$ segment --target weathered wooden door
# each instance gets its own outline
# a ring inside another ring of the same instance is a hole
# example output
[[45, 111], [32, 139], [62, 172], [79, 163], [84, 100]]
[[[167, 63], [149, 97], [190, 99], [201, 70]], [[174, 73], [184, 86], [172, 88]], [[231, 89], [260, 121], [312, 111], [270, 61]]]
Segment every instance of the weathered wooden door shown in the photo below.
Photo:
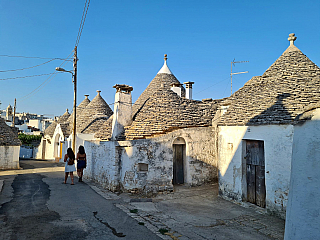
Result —
[[184, 182], [184, 175], [183, 160], [185, 145], [183, 144], [174, 144], [173, 146], [174, 150], [173, 169], [173, 184], [183, 184]]
[[45, 159], [46, 145], [46, 140], [43, 140], [42, 151], [42, 159]]
[[264, 147], [264, 142], [262, 141], [246, 140], [246, 168], [247, 190], [247, 201], [255, 204], [261, 207], [265, 207], [266, 201], [265, 174], [265, 170]]

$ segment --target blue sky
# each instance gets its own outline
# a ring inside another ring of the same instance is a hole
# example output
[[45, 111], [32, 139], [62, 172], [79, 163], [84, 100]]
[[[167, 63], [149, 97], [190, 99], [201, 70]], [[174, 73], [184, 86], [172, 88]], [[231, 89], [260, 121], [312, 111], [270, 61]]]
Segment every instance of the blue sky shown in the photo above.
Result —
[[[91, 100], [96, 96], [96, 90], [102, 90], [101, 94], [108, 104], [114, 103], [115, 84], [127, 84], [133, 86], [133, 102], [137, 99], [163, 65], [163, 55], [168, 53], [168, 66], [180, 82], [194, 81], [193, 98], [200, 100], [206, 98], [219, 99], [230, 95], [230, 64], [231, 60], [250, 62], [238, 64], [233, 68], [234, 72], [249, 71], [249, 73], [233, 76], [233, 90], [236, 91], [254, 76], [261, 75], [285, 50], [290, 45], [287, 40], [289, 33], [295, 32], [297, 39], [295, 45], [315, 63], [320, 66], [320, 0], [292, 1], [190, 1], [186, 0], [172, 1], [115, 1], [91, 0], [78, 48], [78, 104], [84, 99], [83, 95], [88, 93]], [[85, 0], [52, 1], [34, 0], [0, 0], [0, 55], [52, 58], [66, 58], [73, 50], [78, 32], [84, 6]], [[52, 115], [62, 115], [66, 108], [73, 109], [73, 84], [69, 73], [60, 73], [47, 81], [48, 75], [36, 77], [0, 80], [0, 109], [4, 109], [17, 98], [17, 111]], [[6, 71], [31, 67], [45, 62], [50, 59], [18, 58], [0, 56], [0, 79], [20, 77], [52, 73], [64, 61], [56, 60], [31, 69], [16, 71]], [[68, 70], [72, 70], [72, 62], [65, 62], [63, 67]]]

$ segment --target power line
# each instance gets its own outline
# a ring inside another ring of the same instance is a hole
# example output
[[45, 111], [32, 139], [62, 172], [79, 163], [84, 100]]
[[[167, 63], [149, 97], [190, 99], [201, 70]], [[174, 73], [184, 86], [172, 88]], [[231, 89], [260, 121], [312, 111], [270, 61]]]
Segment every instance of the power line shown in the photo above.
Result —
[[84, 6], [84, 10], [83, 11], [81, 20], [79, 28], [77, 37], [76, 42], [75, 46], [76, 45], [77, 47], [77, 41], [78, 43], [79, 36], [81, 29], [81, 28], [83, 21], [84, 16], [87, 3], [87, 0], [86, 1]]
[[52, 73], [42, 74], [28, 76], [16, 77], [8, 78], [0, 79], [1, 80], [8, 80], [19, 79], [23, 78], [36, 77], [48, 75], [54, 74], [55, 72]]
[[56, 59], [52, 59], [50, 60], [45, 62], [31, 67], [24, 68], [12, 70], [6, 70], [0, 71], [1, 72], [9, 72], [16, 71], [25, 70], [37, 67], [48, 63]]
[[78, 35], [76, 41], [75, 46], [78, 46], [81, 36], [83, 28], [86, 18], [87, 12], [89, 7], [90, 1], [86, 0], [83, 12], [82, 17], [79, 28], [78, 33]]
[[[25, 100], [33, 95], [39, 91], [44, 87], [55, 77], [58, 72], [53, 72], [55, 73], [51, 73], [53, 74], [51, 75], [42, 83], [35, 89], [28, 94], [18, 99], [24, 101]], [[59, 67], [61, 67], [67, 60], [73, 52], [72, 50], [71, 52], [68, 56], [68, 57], [64, 59], [64, 60], [60, 65]]]
[[224, 79], [216, 83], [215, 83], [212, 85], [208, 87], [203, 90], [200, 91], [196, 93], [193, 94], [196, 95], [204, 91], [205, 91], [210, 88], [230, 78], [228, 77]]
[[49, 60], [47, 59], [52, 60], [61, 60], [68, 61], [72, 61], [71, 59], [67, 60], [63, 58], [50, 58], [36, 57], [22, 56], [18, 56], [4, 55], [0, 55], [0, 57], [6, 57], [21, 58], [27, 58], [36, 59], [40, 59]]

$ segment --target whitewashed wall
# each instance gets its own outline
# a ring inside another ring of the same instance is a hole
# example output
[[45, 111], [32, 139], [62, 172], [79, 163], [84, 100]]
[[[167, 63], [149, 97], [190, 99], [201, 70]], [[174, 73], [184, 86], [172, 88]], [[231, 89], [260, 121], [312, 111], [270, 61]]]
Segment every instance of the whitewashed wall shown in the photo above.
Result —
[[[173, 143], [176, 138], [183, 138], [186, 143], [186, 157], [184, 166], [185, 170], [184, 178], [187, 185], [199, 185], [208, 182], [217, 180], [217, 162], [215, 152], [213, 132], [213, 128], [209, 127], [203, 128], [190, 128], [177, 130], [155, 138], [129, 141], [89, 142], [85, 142], [84, 146], [87, 153], [88, 162], [88, 166], [85, 172], [85, 177], [95, 180], [111, 190], [119, 188], [126, 191], [133, 190], [148, 192], [169, 191], [173, 189], [172, 181], [173, 175]], [[139, 163], [148, 164], [148, 171], [139, 171]]]
[[245, 140], [259, 140], [264, 141], [265, 161], [266, 206], [266, 208], [270, 211], [284, 218], [288, 199], [290, 175], [292, 153], [293, 133], [293, 125], [281, 125], [277, 126], [271, 125], [266, 126], [218, 126], [218, 157], [219, 179], [219, 194], [225, 197], [231, 198], [237, 201], [241, 201], [246, 198], [246, 180], [244, 176], [244, 169], [243, 160], [245, 148]]
[[[54, 138], [50, 138], [46, 140], [45, 149], [45, 159], [48, 160], [54, 160]], [[44, 139], [43, 137], [41, 140], [41, 142], [37, 148], [34, 148], [33, 158], [34, 157], [36, 159], [42, 159], [42, 153], [44, 145], [43, 143]]]
[[112, 141], [85, 141], [84, 146], [87, 157], [87, 166], [84, 172], [84, 177], [96, 181], [104, 187], [110, 190], [115, 191], [119, 190], [119, 164], [116, 158], [116, 148], [115, 146], [116, 142]]
[[0, 169], [2, 170], [15, 169], [19, 169], [19, 160], [20, 146], [0, 146]]
[[294, 129], [292, 166], [289, 197], [286, 216], [285, 239], [288, 240], [297, 240], [304, 239], [308, 240], [319, 239], [320, 233], [320, 109], [317, 109], [314, 114], [312, 121], [305, 122], [303, 125], [296, 125]]
[[34, 148], [30, 147], [21, 146], [20, 148], [20, 152], [19, 157], [22, 158], [32, 158], [33, 156], [33, 149]]

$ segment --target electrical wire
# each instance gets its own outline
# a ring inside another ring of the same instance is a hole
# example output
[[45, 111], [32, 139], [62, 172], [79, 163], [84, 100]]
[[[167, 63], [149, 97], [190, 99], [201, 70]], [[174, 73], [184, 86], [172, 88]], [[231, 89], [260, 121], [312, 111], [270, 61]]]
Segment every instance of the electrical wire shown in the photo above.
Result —
[[215, 83], [212, 85], [208, 87], [203, 90], [200, 91], [196, 93], [193, 94], [196, 95], [204, 91], [205, 91], [210, 88], [230, 78], [228, 77], [226, 77], [226, 78], [216, 83]]
[[90, 0], [89, 1], [87, 0], [86, 0], [83, 12], [82, 17], [79, 28], [78, 33], [77, 39], [75, 45], [76, 46], [78, 46], [81, 36], [84, 25], [86, 19], [87, 11], [88, 13], [89, 3], [90, 5]]
[[20, 56], [3, 55], [2, 55], [0, 55], [0, 57], [9, 57], [24, 58], [38, 59], [51, 60], [61, 60], [68, 61], [72, 61], [71, 59], [67, 60], [69, 59], [59, 58], [50, 58], [36, 57]]
[[1, 72], [9, 72], [16, 71], [25, 70], [37, 67], [48, 63], [56, 59], [52, 59], [50, 60], [45, 62], [31, 67], [24, 68], [12, 70], [6, 70], [0, 71]]
[[77, 37], [76, 42], [76, 46], [79, 38], [79, 35], [81, 30], [82, 22], [83, 24], [83, 19], [86, 7], [87, 3], [87, 0], [86, 1], [84, 6], [84, 10], [83, 11], [81, 20], [79, 28]]
[[[26, 95], [18, 99], [19, 101], [23, 101], [29, 98], [33, 95], [39, 91], [44, 87], [50, 82], [51, 82], [58, 72], [55, 72], [50, 76], [42, 83], [35, 89]], [[73, 52], [72, 50], [71, 53], [67, 56], [69, 57], [65, 58], [63, 62], [61, 63], [59, 67], [62, 67]]]
[[0, 79], [1, 80], [8, 80], [19, 79], [23, 78], [36, 77], [48, 75], [54, 74], [55, 72], [52, 73], [42, 74], [28, 76], [16, 77], [8, 78]]

